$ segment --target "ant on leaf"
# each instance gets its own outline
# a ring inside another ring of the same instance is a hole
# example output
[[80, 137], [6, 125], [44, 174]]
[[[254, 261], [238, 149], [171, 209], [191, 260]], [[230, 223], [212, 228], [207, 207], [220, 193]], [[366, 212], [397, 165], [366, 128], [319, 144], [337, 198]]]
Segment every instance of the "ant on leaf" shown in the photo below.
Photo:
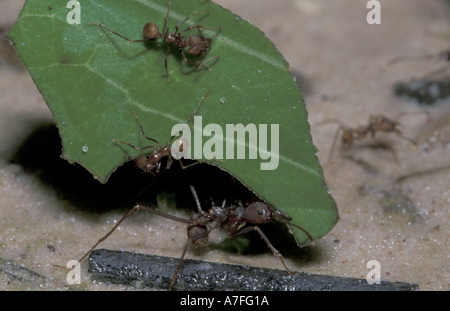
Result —
[[[335, 119], [324, 120], [316, 125], [321, 125], [329, 123], [337, 123], [339, 126], [335, 134], [327, 163], [332, 163], [333, 157], [334, 149], [340, 133], [342, 132], [341, 138], [342, 148], [344, 150], [348, 150], [352, 145], [354, 141], [361, 141], [370, 134], [370, 137], [379, 145], [389, 149], [393, 156], [395, 162], [399, 165], [399, 162], [395, 150], [393, 149], [387, 144], [376, 139], [375, 136], [377, 132], [388, 133], [395, 133], [398, 137], [408, 141], [415, 146], [417, 146], [417, 144], [414, 140], [403, 135], [402, 131], [398, 128], [402, 125], [398, 120], [401, 117], [412, 113], [400, 113], [395, 119], [391, 119], [381, 114], [377, 115], [373, 115], [369, 117], [369, 121], [367, 125], [354, 128], [348, 126], [344, 124], [339, 120]], [[428, 111], [420, 112], [428, 115]]]
[[[133, 40], [119, 33], [108, 28], [102, 24], [92, 22], [87, 24], [101, 27], [122, 38], [132, 43], [145, 42], [161, 39], [169, 44], [168, 45], [164, 58], [165, 62], [165, 68], [167, 76], [167, 82], [170, 83], [167, 61], [169, 55], [171, 44], [177, 45], [182, 59], [186, 62], [195, 65], [197, 71], [198, 70], [203, 67], [211, 72], [211, 69], [205, 64], [211, 61], [220, 57], [221, 56], [216, 56], [203, 61], [202, 59], [195, 61], [191, 60], [186, 57], [185, 53], [193, 55], [202, 55], [210, 49], [213, 40], [202, 35], [201, 29], [210, 30], [218, 30], [222, 27], [211, 28], [207, 28], [199, 24], [180, 30], [179, 27], [194, 16], [202, 13], [209, 14], [209, 11], [204, 11], [193, 13], [175, 25], [175, 31], [171, 33], [167, 23], [170, 10], [171, 2], [170, 0], [168, 2], [168, 9], [165, 18], [162, 32], [160, 32], [158, 26], [152, 22], [148, 22], [144, 25], [143, 30], [144, 39]], [[198, 35], [184, 36], [181, 34], [193, 29], [198, 29]], [[184, 51], [185, 47], [188, 50]]]
[[[173, 159], [171, 146], [174, 138], [178, 136], [179, 132], [171, 137], [167, 143], [163, 146], [156, 140], [152, 138], [147, 136], [144, 131], [143, 127], [141, 123], [134, 112], [131, 112], [139, 125], [142, 136], [148, 140], [156, 143], [158, 145], [136, 146], [127, 142], [120, 140], [115, 139], [112, 141], [122, 143], [131, 147], [137, 150], [141, 150], [148, 149], [152, 148], [154, 150], [148, 155], [140, 156], [135, 159], [136, 165], [145, 172], [151, 173], [154, 177], [155, 176], [160, 173], [162, 166], [162, 161], [167, 158], [167, 162], [165, 167], [162, 168], [169, 169], [173, 163]], [[196, 112], [202, 103], [212, 90], [209, 90], [202, 98], [192, 113], [189, 119], [186, 124], [187, 127], [189, 124], [192, 120]], [[182, 141], [177, 142], [177, 148], [179, 152], [183, 152], [184, 145]], [[194, 163], [187, 166], [183, 166], [180, 162], [183, 168], [200, 163], [198, 162]]]

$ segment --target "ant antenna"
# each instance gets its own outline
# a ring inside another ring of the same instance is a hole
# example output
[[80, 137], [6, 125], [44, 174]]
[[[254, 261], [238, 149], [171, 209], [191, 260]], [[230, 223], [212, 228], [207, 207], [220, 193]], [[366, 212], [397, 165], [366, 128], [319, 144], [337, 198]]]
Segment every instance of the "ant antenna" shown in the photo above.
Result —
[[[196, 112], [207, 96], [210, 94], [211, 90], [210, 88], [207, 93], [203, 95], [203, 96], [198, 104], [192, 113], [189, 119], [186, 124], [186, 126], [189, 126], [189, 124], [193, 119]], [[182, 131], [181, 129], [176, 135], [172, 135], [169, 141], [170, 144], [174, 138], [174, 137], [179, 136], [179, 135]]]

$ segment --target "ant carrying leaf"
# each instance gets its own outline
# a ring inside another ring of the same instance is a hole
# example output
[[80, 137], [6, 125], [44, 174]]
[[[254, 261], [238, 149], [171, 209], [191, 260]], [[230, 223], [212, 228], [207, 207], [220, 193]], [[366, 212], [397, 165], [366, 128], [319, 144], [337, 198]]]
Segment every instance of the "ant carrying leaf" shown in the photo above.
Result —
[[[175, 26], [175, 31], [171, 33], [167, 23], [170, 10], [171, 2], [170, 0], [168, 2], [168, 9], [165, 18], [162, 32], [160, 32], [158, 26], [152, 22], [148, 22], [144, 25], [143, 30], [144, 39], [133, 40], [108, 28], [102, 24], [98, 23], [89, 23], [87, 24], [101, 27], [122, 38], [132, 43], [145, 42], [153, 41], [157, 39], [161, 39], [169, 44], [168, 45], [164, 58], [165, 62], [165, 68], [167, 76], [167, 82], [170, 83], [167, 61], [170, 50], [171, 44], [174, 44], [178, 47], [180, 55], [185, 62], [195, 65], [197, 71], [198, 70], [203, 67], [210, 71], [212, 70], [205, 64], [220, 57], [219, 55], [202, 61], [202, 59], [195, 61], [188, 59], [185, 54], [186, 53], [196, 56], [205, 54], [210, 48], [213, 40], [202, 35], [201, 29], [208, 30], [218, 30], [222, 27], [211, 28], [207, 28], [199, 24], [180, 30], [179, 27], [194, 16], [200, 14], [209, 14], [209, 12], [205, 11], [193, 13], [177, 24]], [[198, 35], [184, 36], [181, 34], [193, 29], [198, 29]]]
[[192, 215], [190, 219], [186, 219], [164, 213], [141, 204], [137, 204], [124, 215], [109, 232], [98, 241], [79, 261], [80, 262], [98, 246], [102, 242], [108, 238], [126, 218], [136, 211], [146, 211], [169, 219], [187, 224], [187, 235], [188, 239], [184, 247], [177, 267], [173, 275], [169, 288], [169, 291], [173, 289], [184, 258], [188, 249], [191, 244], [195, 247], [205, 247], [208, 243], [209, 234], [214, 230], [221, 226], [225, 228], [229, 237], [234, 238], [244, 235], [252, 231], [256, 231], [265, 242], [273, 254], [279, 258], [285, 269], [290, 274], [295, 274], [287, 266], [282, 255], [271, 243], [258, 225], [271, 222], [278, 222], [283, 223], [289, 226], [294, 226], [304, 232], [311, 241], [313, 241], [311, 235], [302, 228], [289, 222], [291, 218], [285, 214], [262, 201], [254, 202], [244, 206], [241, 204], [227, 207], [225, 202], [220, 206], [213, 204], [211, 208], [207, 211], [202, 210], [195, 188], [190, 184], [190, 189], [194, 198], [197, 208], [197, 212]]
[[[133, 111], [133, 115], [139, 125], [142, 136], [148, 140], [156, 143], [158, 145], [136, 146], [127, 142], [120, 140], [114, 139], [113, 142], [119, 142], [123, 144], [127, 145], [134, 149], [138, 150], [153, 149], [153, 150], [149, 155], [136, 157], [135, 161], [137, 166], [144, 171], [150, 173], [154, 176], [160, 173], [162, 166], [163, 160], [167, 159], [167, 163], [164, 169], [169, 169], [173, 161], [172, 151], [171, 146], [175, 137], [177, 137], [181, 131], [171, 137], [167, 143], [163, 146], [156, 140], [146, 135], [142, 125], [135, 113]], [[187, 127], [189, 124], [192, 120], [196, 112], [202, 103], [212, 90], [209, 90], [202, 98], [192, 113], [189, 119], [186, 124]], [[178, 151], [182, 153], [184, 147], [183, 142], [178, 142], [177, 147]], [[193, 163], [195, 164], [199, 162]]]
[[[341, 138], [342, 150], [348, 150], [353, 145], [354, 141], [361, 141], [369, 135], [377, 144], [390, 150], [396, 163], [399, 164], [399, 162], [395, 150], [385, 143], [377, 140], [375, 136], [377, 132], [388, 133], [395, 133], [398, 137], [408, 141], [415, 146], [417, 146], [416, 142], [412, 139], [405, 136], [399, 128], [402, 124], [398, 121], [401, 117], [412, 113], [400, 113], [395, 119], [391, 119], [381, 114], [372, 116], [370, 116], [369, 121], [367, 125], [354, 128], [348, 126], [344, 124], [339, 120], [335, 119], [324, 120], [316, 125], [321, 125], [331, 123], [336, 123], [339, 125], [334, 137], [327, 163], [332, 163], [334, 150], [335, 146], [341, 132], [342, 133]], [[424, 113], [428, 115], [427, 111], [418, 113]]]

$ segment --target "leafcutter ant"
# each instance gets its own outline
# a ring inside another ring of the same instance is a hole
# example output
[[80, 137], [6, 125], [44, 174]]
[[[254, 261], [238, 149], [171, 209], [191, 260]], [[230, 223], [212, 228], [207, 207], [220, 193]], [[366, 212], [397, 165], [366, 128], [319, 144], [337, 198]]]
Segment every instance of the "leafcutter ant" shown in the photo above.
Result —
[[[102, 24], [98, 23], [88, 23], [89, 25], [93, 25], [101, 27], [122, 38], [132, 43], [154, 41], [152, 40], [161, 39], [169, 44], [168, 45], [165, 55], [165, 68], [167, 76], [167, 82], [170, 83], [167, 61], [170, 50], [171, 44], [175, 44], [178, 48], [181, 56], [184, 61], [195, 66], [197, 71], [198, 70], [203, 67], [210, 71], [212, 70], [205, 64], [220, 57], [216, 56], [203, 61], [202, 59], [195, 61], [188, 59], [185, 54], [186, 53], [196, 56], [198, 55], [202, 55], [210, 49], [213, 39], [203, 36], [201, 29], [208, 30], [218, 30], [222, 27], [211, 28], [207, 28], [199, 24], [180, 30], [179, 27], [194, 16], [200, 14], [209, 14], [209, 11], [204, 11], [193, 13], [177, 24], [175, 26], [175, 32], [170, 32], [167, 22], [170, 10], [171, 2], [170, 0], [168, 2], [168, 7], [163, 26], [162, 32], [160, 32], [158, 26], [152, 22], [148, 22], [143, 26], [143, 33], [144, 39], [133, 40], [108, 28]], [[193, 29], [197, 29], [198, 35], [184, 36], [181, 34]]]
[[[343, 150], [349, 149], [352, 145], [354, 141], [360, 141], [370, 134], [371, 138], [379, 145], [385, 147], [390, 150], [396, 163], [399, 164], [397, 156], [394, 150], [387, 144], [376, 139], [375, 136], [377, 132], [388, 133], [394, 133], [399, 137], [408, 141], [415, 146], [417, 146], [416, 142], [412, 139], [405, 136], [399, 128], [402, 124], [397, 120], [401, 117], [412, 113], [400, 113], [395, 119], [391, 119], [381, 114], [377, 115], [373, 115], [369, 117], [369, 121], [367, 125], [354, 128], [348, 126], [336, 119], [329, 119], [321, 122], [316, 125], [322, 125], [328, 123], [337, 123], [339, 126], [335, 134], [327, 163], [332, 163], [334, 149], [340, 133], [342, 132], [341, 141]], [[424, 113], [428, 115], [428, 111], [418, 113]]]
[[[226, 230], [229, 237], [234, 238], [244, 235], [252, 231], [256, 231], [264, 241], [273, 254], [279, 258], [285, 269], [290, 274], [295, 274], [287, 266], [282, 255], [272, 244], [258, 225], [275, 221], [299, 228], [313, 243], [313, 239], [309, 233], [301, 227], [289, 222], [292, 218], [262, 201], [253, 202], [244, 207], [242, 204], [225, 207], [225, 200], [221, 206], [217, 206], [213, 204], [209, 211], [202, 210], [197, 194], [193, 186], [189, 185], [197, 206], [198, 212], [192, 215], [189, 221], [183, 220], [181, 221], [188, 223], [187, 230], [188, 241], [186, 243], [170, 285], [169, 290], [172, 290], [185, 255], [191, 243], [195, 247], [203, 247], [207, 245], [210, 232], [221, 226]], [[160, 215], [168, 218], [173, 219], [171, 215]], [[144, 207], [139, 204], [135, 206]]]
[[194, 247], [203, 247], [207, 245], [209, 236], [211, 232], [221, 226], [225, 228], [229, 237], [234, 238], [244, 235], [252, 231], [256, 231], [265, 242], [273, 254], [278, 257], [286, 270], [290, 274], [295, 274], [287, 266], [282, 255], [271, 243], [258, 225], [271, 222], [280, 222], [290, 226], [294, 226], [304, 232], [311, 241], [314, 241], [310, 234], [302, 228], [289, 222], [291, 218], [285, 214], [269, 205], [261, 201], [254, 202], [244, 206], [241, 204], [226, 207], [225, 200], [220, 207], [212, 203], [212, 207], [208, 211], [204, 211], [201, 207], [197, 194], [191, 183], [190, 188], [197, 207], [197, 212], [192, 215], [190, 219], [180, 218], [148, 207], [142, 204], [137, 204], [124, 215], [109, 232], [98, 241], [79, 261], [80, 262], [102, 242], [108, 238], [126, 218], [136, 211], [143, 211], [150, 212], [169, 219], [187, 224], [187, 235], [188, 239], [184, 247], [178, 264], [172, 278], [169, 290], [173, 289], [184, 258], [190, 244], [194, 245]]
[[[144, 138], [153, 142], [158, 145], [136, 146], [127, 142], [120, 140], [114, 139], [113, 141], [122, 143], [131, 147], [137, 150], [141, 150], [153, 148], [153, 151], [148, 155], [144, 156], [140, 156], [135, 159], [136, 165], [145, 172], [151, 173], [154, 177], [155, 176], [160, 173], [162, 166], [163, 160], [166, 159], [167, 161], [166, 166], [163, 168], [168, 170], [173, 162], [172, 151], [171, 146], [174, 139], [179, 133], [177, 135], [173, 135], [165, 145], [161, 145], [158, 141], [152, 138], [147, 136], [144, 131], [143, 127], [141, 123], [134, 112], [132, 113], [138, 124], [140, 128], [141, 133]], [[210, 89], [202, 98], [192, 113], [189, 119], [186, 124], [187, 127], [192, 120], [197, 110], [204, 100], [209, 94], [211, 91]], [[177, 147], [180, 152], [183, 152], [183, 143], [181, 142]]]

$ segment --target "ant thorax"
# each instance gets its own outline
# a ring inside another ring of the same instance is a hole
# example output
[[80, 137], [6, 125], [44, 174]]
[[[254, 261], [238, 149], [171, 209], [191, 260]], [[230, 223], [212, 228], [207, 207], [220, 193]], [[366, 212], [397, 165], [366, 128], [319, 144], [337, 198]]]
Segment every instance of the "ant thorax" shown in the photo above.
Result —
[[238, 205], [232, 206], [228, 208], [227, 218], [224, 222], [223, 227], [228, 231], [228, 235], [232, 236], [236, 234], [248, 224], [256, 225], [270, 222], [274, 220], [274, 212], [270, 206], [263, 202], [259, 201], [247, 205], [244, 207], [241, 202]]

